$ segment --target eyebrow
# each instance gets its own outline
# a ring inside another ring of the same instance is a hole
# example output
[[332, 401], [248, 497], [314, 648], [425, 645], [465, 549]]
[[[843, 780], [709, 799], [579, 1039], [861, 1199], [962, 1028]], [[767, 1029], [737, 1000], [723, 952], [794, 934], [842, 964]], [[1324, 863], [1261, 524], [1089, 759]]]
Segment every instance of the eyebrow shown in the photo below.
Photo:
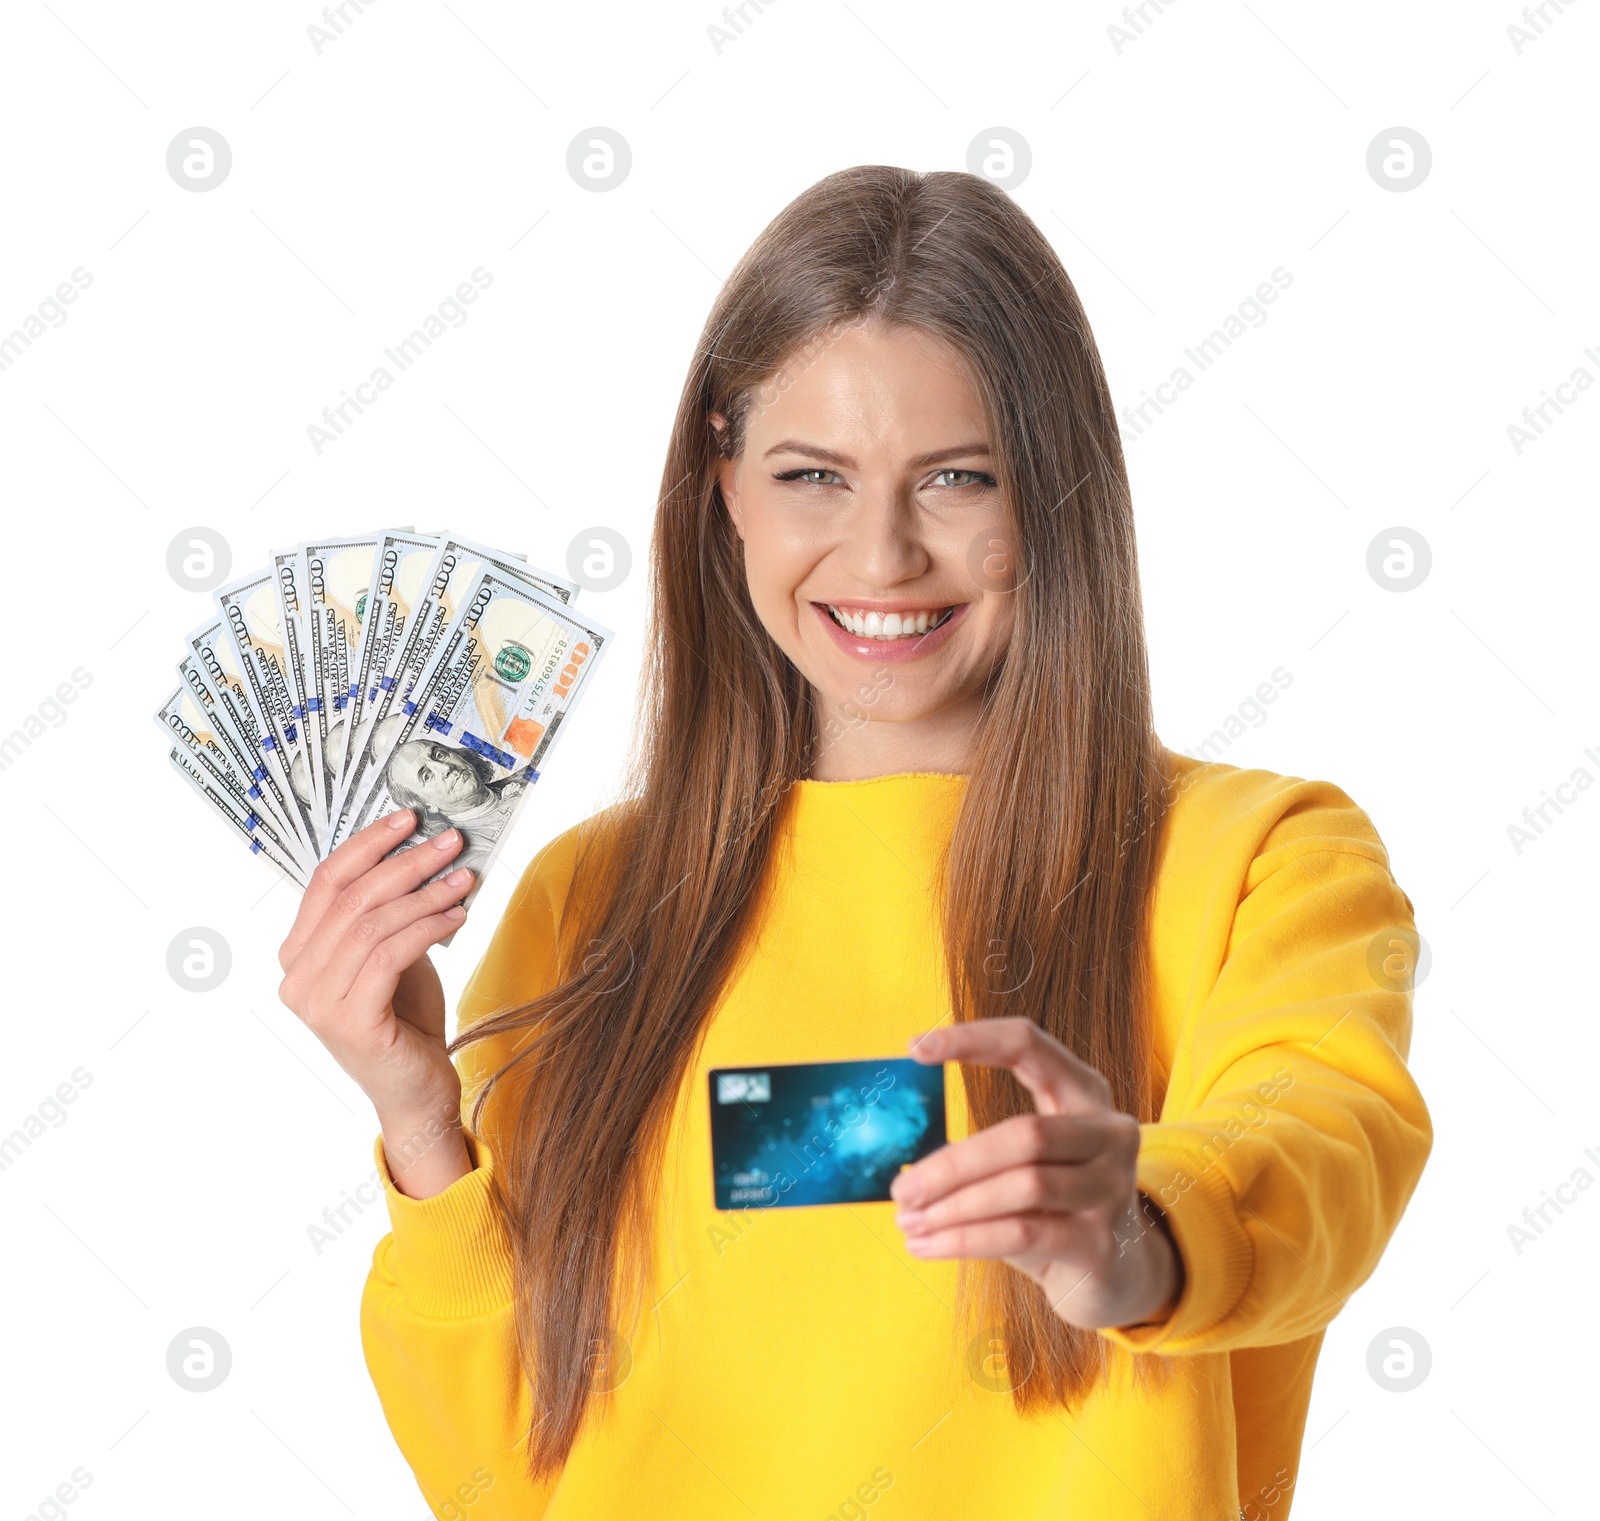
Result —
[[[802, 454], [824, 460], [831, 464], [853, 469], [855, 461], [848, 456], [801, 440], [787, 439], [772, 446], [762, 458], [770, 458], [773, 454], [786, 453]], [[989, 456], [991, 451], [986, 443], [978, 441], [933, 451], [906, 461], [907, 465], [917, 468], [940, 463], [950, 459], [979, 455]]]

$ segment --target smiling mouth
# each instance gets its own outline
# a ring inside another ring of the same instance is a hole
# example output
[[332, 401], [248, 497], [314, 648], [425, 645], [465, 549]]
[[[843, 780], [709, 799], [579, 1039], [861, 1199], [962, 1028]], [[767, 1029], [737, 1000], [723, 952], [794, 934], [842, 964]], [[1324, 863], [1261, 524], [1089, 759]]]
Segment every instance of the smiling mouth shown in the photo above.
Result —
[[831, 619], [842, 629], [858, 637], [888, 641], [916, 638], [939, 627], [955, 613], [956, 604], [886, 613], [822, 603]]

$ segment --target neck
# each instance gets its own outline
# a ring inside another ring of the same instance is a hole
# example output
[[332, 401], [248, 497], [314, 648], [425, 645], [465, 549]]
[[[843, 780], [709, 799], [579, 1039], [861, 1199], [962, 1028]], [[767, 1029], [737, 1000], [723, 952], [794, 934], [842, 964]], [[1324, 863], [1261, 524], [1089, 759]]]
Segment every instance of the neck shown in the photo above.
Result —
[[813, 689], [817, 726], [813, 739], [810, 779], [821, 781], [856, 781], [908, 772], [969, 773], [982, 700], [975, 698], [921, 718], [904, 720], [868, 716], [868, 709], [852, 701], [846, 708], [828, 701]]

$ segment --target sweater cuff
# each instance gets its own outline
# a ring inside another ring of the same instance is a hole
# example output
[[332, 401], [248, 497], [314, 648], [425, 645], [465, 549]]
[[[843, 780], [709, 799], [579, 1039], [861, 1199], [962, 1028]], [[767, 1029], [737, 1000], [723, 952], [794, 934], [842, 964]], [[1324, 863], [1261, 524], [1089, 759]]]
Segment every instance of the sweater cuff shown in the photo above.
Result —
[[1193, 1157], [1181, 1150], [1142, 1146], [1136, 1164], [1136, 1186], [1160, 1206], [1183, 1262], [1185, 1281], [1179, 1299], [1167, 1318], [1157, 1323], [1102, 1329], [1099, 1334], [1129, 1351], [1174, 1354], [1205, 1350], [1203, 1339], [1232, 1313], [1246, 1292], [1254, 1269], [1254, 1246], [1240, 1221], [1231, 1189], [1217, 1167], [1198, 1165]]
[[374, 1149], [393, 1234], [378, 1246], [378, 1258], [417, 1314], [438, 1319], [464, 1318], [504, 1307], [513, 1297], [509, 1246], [490, 1193], [495, 1163], [487, 1143], [464, 1128], [462, 1134], [473, 1170], [430, 1198], [418, 1200], [400, 1193], [394, 1184], [379, 1133]]

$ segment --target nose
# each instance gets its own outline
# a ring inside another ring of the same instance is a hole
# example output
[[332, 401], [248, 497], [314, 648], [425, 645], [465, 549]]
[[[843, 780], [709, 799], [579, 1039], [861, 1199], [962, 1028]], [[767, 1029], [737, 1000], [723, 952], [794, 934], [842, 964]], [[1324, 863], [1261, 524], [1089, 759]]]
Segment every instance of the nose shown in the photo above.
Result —
[[846, 569], [865, 586], [889, 588], [923, 574], [931, 558], [922, 537], [922, 519], [909, 484], [885, 474], [864, 481], [850, 510], [849, 519], [840, 548], [840, 557]]

